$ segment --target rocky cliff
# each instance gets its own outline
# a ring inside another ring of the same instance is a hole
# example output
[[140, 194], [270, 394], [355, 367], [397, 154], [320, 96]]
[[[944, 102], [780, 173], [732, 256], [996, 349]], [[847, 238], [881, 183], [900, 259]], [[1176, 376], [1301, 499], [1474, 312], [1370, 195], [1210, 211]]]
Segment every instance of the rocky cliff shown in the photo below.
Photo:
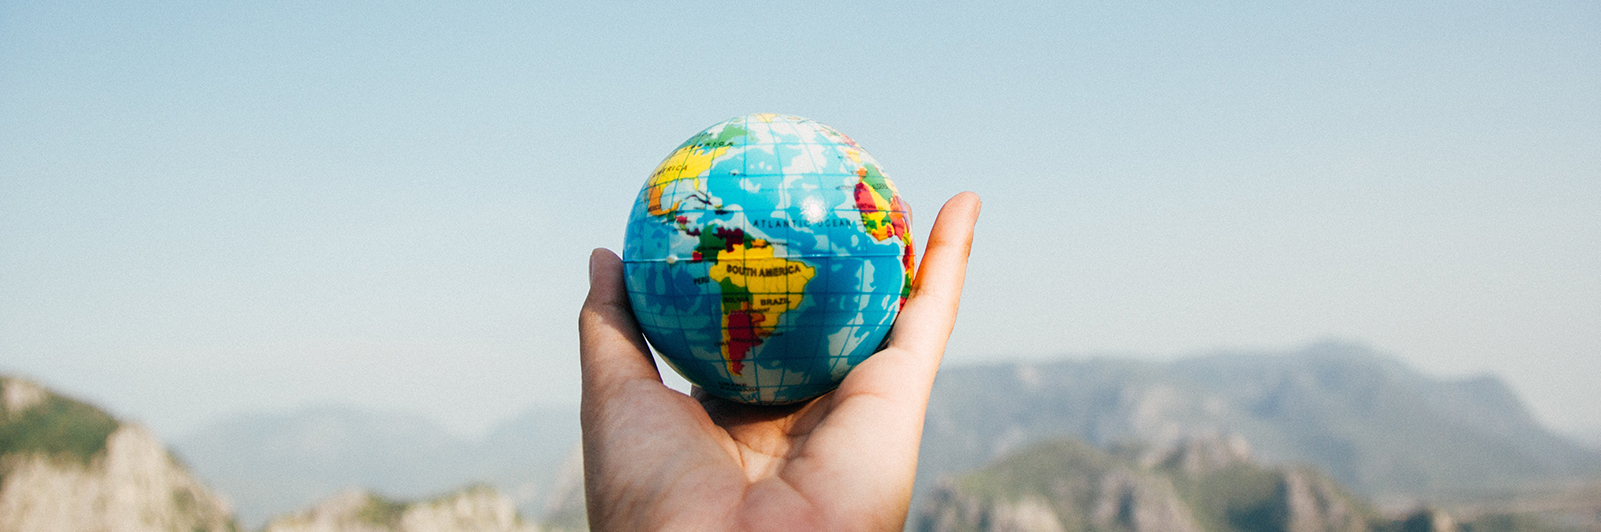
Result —
[[1195, 438], [1164, 449], [1118, 449], [1105, 453], [1077, 440], [1058, 440], [1028, 447], [975, 472], [944, 483], [913, 519], [921, 530], [931, 532], [981, 531], [1042, 532], [1098, 531], [1117, 532], [1362, 532], [1388, 526], [1364, 501], [1350, 495], [1325, 476], [1305, 468], [1266, 468], [1252, 463], [1248, 448], [1239, 438]]
[[1310, 467], [1269, 467], [1256, 464], [1246, 443], [1238, 437], [1201, 436], [1161, 447], [1117, 446], [1106, 452], [1074, 439], [1048, 441], [1023, 448], [966, 475], [948, 478], [920, 505], [911, 519], [912, 529], [927, 532], [1539, 532], [1600, 530], [1592, 517], [1557, 510], [1594, 508], [1587, 502], [1569, 507], [1526, 507], [1519, 511], [1472, 512], [1472, 519], [1461, 522], [1441, 509], [1425, 507], [1383, 516], [1369, 502], [1349, 492], [1333, 479]]
[[164, 445], [141, 426], [121, 422], [92, 406], [51, 392], [24, 379], [0, 376], [0, 532], [69, 532], [218, 531], [235, 529], [228, 506], [169, 454]]

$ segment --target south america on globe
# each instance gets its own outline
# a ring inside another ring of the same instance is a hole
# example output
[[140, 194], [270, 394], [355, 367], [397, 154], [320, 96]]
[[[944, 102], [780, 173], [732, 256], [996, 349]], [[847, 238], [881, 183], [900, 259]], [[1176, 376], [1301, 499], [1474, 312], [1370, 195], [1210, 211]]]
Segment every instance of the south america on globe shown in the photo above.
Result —
[[632, 309], [649, 343], [678, 374], [713, 395], [741, 403], [771, 405], [802, 402], [833, 390], [851, 369], [882, 348], [911, 288], [914, 259], [910, 210], [878, 163], [851, 138], [826, 125], [793, 116], [754, 113], [713, 125], [682, 143], [652, 172], [638, 195], [627, 226], [623, 253], [625, 280]]

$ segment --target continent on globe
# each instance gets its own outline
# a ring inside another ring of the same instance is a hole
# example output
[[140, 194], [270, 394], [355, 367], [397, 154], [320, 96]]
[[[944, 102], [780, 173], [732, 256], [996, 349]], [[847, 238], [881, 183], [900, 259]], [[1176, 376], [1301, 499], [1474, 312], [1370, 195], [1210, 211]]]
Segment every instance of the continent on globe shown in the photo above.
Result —
[[711, 167], [712, 161], [727, 151], [730, 145], [730, 139], [741, 138], [745, 132], [737, 127], [723, 129], [720, 135], [714, 137], [705, 133], [696, 136], [685, 143], [659, 165], [653, 173], [647, 186], [649, 201], [649, 212], [655, 216], [663, 216], [678, 210], [680, 206], [676, 201], [670, 208], [664, 208], [661, 203], [663, 194], [667, 186], [681, 180], [695, 180]]
[[750, 350], [772, 335], [782, 314], [799, 306], [804, 296], [804, 287], [814, 276], [816, 268], [803, 262], [774, 257], [772, 247], [764, 241], [753, 240], [748, 243], [730, 244], [729, 249], [718, 251], [709, 275], [720, 286], [723, 318], [723, 354], [727, 361], [730, 374], [741, 375], [743, 370], [743, 362]]
[[877, 161], [850, 138], [825, 125], [793, 116], [754, 113], [711, 126], [674, 149], [647, 178], [630, 215], [623, 255], [630, 302], [646, 338], [662, 359], [687, 379], [711, 394], [747, 404], [783, 404], [807, 400], [834, 389], [852, 368], [881, 348], [909, 292], [915, 257], [909, 209]]
[[[900, 238], [905, 245], [902, 259], [906, 282], [903, 287], [901, 304], [910, 293], [913, 266], [913, 248], [910, 231], [910, 210], [901, 200], [893, 184], [873, 166], [864, 165], [857, 171], [862, 180], [857, 184], [854, 191], [856, 201], [865, 228], [875, 239], [881, 241], [893, 236]], [[889, 200], [884, 197], [885, 193], [889, 193]], [[860, 157], [853, 152], [853, 157]]]

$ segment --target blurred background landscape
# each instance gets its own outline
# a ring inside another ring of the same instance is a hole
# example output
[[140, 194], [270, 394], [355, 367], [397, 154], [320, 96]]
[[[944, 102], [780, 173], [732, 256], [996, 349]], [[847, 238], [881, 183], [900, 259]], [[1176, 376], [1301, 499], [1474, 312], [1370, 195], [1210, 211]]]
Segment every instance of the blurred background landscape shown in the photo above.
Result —
[[0, 1], [0, 375], [0, 530], [168, 529], [491, 530], [578, 528], [583, 523], [576, 420], [578, 374], [575, 323], [590, 248], [620, 248], [627, 210], [650, 169], [685, 137], [726, 118], [758, 111], [802, 115], [845, 131], [881, 161], [915, 211], [920, 234], [946, 197], [970, 189], [985, 198], [960, 319], [929, 409], [911, 528], [934, 530], [1601, 530], [1601, 97], [1601, 8], [1592, 3], [1204, 3], [675, 4], [67, 2]]

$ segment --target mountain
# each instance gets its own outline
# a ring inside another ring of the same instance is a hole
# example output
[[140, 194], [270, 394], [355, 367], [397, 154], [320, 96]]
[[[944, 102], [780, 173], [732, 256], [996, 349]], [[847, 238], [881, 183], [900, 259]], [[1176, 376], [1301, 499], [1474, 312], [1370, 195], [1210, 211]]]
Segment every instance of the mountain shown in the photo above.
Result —
[[545, 498], [545, 503], [542, 514], [542, 523], [548, 530], [558, 532], [575, 532], [588, 530], [587, 506], [584, 478], [582, 447], [577, 445], [573, 451], [563, 463], [550, 487], [550, 492]]
[[138, 531], [222, 531], [235, 529], [228, 506], [213, 492], [188, 472], [146, 428], [122, 422], [91, 405], [54, 393], [30, 381], [0, 375], [0, 532], [72, 532], [89, 530]]
[[476, 485], [417, 501], [395, 500], [361, 489], [349, 490], [320, 501], [308, 510], [272, 519], [262, 532], [540, 532], [539, 526], [522, 520], [510, 500], [489, 486]]
[[471, 456], [475, 457], [475, 477], [500, 488], [507, 493], [525, 514], [539, 516], [546, 521], [562, 522], [561, 514], [571, 494], [571, 486], [576, 486], [579, 507], [582, 507], [582, 458], [580, 450], [580, 427], [576, 408], [532, 408], [499, 424], [482, 439], [469, 445]]
[[973, 468], [1028, 443], [1063, 437], [1079, 438], [1098, 446], [1137, 442], [1161, 447], [1202, 435], [1239, 434], [1253, 443], [1261, 460], [1270, 464], [1307, 463], [1327, 472], [1339, 482], [1388, 506], [1412, 501], [1464, 498], [1531, 485], [1601, 476], [1601, 454], [1557, 436], [1538, 424], [1504, 382], [1488, 376], [1457, 380], [1434, 380], [1364, 346], [1322, 342], [1288, 353], [1227, 353], [1168, 362], [1100, 359], [945, 368], [940, 374], [931, 398], [920, 457], [917, 492], [924, 494], [944, 475]]
[[[1567, 493], [1550, 486], [1601, 480], [1601, 453], [1572, 443], [1540, 426], [1506, 384], [1492, 376], [1445, 380], [1428, 377], [1387, 356], [1357, 344], [1323, 343], [1281, 353], [1223, 353], [1168, 362], [1101, 359], [946, 367], [941, 372], [931, 398], [921, 451], [914, 505], [926, 502], [942, 479], [950, 479], [1037, 442], [1076, 437], [1099, 449], [1136, 444], [1165, 449], [1201, 437], [1236, 433], [1252, 443], [1255, 460], [1272, 468], [1304, 463], [1383, 508], [1407, 507], [1421, 501], [1458, 506], [1499, 496], [1506, 503], [1483, 511], [1525, 504], [1525, 493]], [[214, 424], [178, 441], [177, 449], [196, 470], [239, 503], [242, 522], [257, 527], [269, 517], [307, 507], [319, 498], [357, 485], [408, 500], [477, 482], [493, 485], [525, 514], [557, 528], [581, 528], [584, 521], [576, 409], [535, 409], [506, 422], [473, 441], [452, 436], [419, 416], [322, 407], [284, 415], [242, 416]], [[1540, 495], [1535, 502], [1567, 512], [1585, 512], [1593, 498], [1563, 499], [1557, 495]]]
[[240, 522], [259, 527], [269, 517], [303, 508], [331, 494], [361, 486], [407, 500], [425, 497], [462, 485], [484, 483], [495, 487], [528, 516], [543, 516], [550, 486], [579, 439], [576, 409], [537, 407], [498, 425], [480, 440], [457, 438], [421, 416], [338, 407], [319, 407], [279, 415], [257, 414], [242, 415], [211, 424], [177, 441], [176, 449], [205, 478], [237, 502]]
[[1242, 440], [1205, 439], [1187, 441], [1169, 452], [1129, 451], [1108, 454], [1078, 440], [1054, 440], [1031, 445], [940, 487], [915, 520], [924, 532], [1000, 530], [1064, 532], [1082, 530], [1129, 532], [1231, 532], [1314, 531], [1365, 532], [1380, 518], [1364, 502], [1350, 495], [1326, 477], [1312, 470], [1265, 468], [1253, 464]]
[[1422, 508], [1390, 518], [1379, 514], [1368, 502], [1349, 492], [1332, 479], [1311, 467], [1266, 467], [1253, 462], [1243, 438], [1203, 437], [1184, 441], [1167, 449], [1138, 446], [1119, 446], [1106, 453], [1076, 439], [1051, 440], [1026, 446], [980, 469], [943, 482], [913, 517], [914, 529], [923, 532], [1079, 532], [1490, 532], [1588, 530], [1555, 526], [1529, 515], [1501, 514], [1485, 515], [1463, 524], [1440, 510]]

